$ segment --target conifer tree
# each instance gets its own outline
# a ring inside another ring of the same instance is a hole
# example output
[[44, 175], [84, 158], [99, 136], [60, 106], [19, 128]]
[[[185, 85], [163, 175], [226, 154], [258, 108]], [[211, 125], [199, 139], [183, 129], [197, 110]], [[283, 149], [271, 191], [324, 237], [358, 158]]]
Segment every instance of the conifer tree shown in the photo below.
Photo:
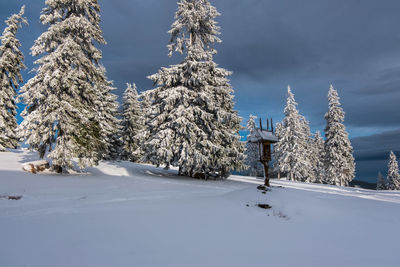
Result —
[[20, 50], [21, 45], [16, 36], [18, 30], [23, 23], [27, 24], [27, 20], [23, 17], [25, 8], [25, 6], [23, 6], [18, 14], [15, 14], [8, 18], [5, 22], [7, 26], [0, 38], [1, 45], [0, 46], [0, 151], [5, 151], [6, 148], [17, 148], [18, 144], [17, 129], [17, 122], [16, 118], [17, 110], [16, 102], [17, 90], [23, 81], [21, 74], [21, 70], [25, 68], [23, 54]]
[[97, 0], [47, 0], [40, 19], [43, 24], [48, 26], [48, 30], [37, 39], [31, 49], [33, 56], [42, 56], [34, 63], [38, 65], [35, 76], [22, 88], [22, 97], [26, 106], [23, 114], [24, 120], [21, 125], [27, 143], [30, 147], [39, 151], [42, 158], [48, 150], [54, 168], [59, 171], [73, 167], [73, 157], [79, 158], [79, 164], [80, 168], [95, 164], [107, 155], [109, 148], [107, 137], [113, 128], [111, 116], [115, 107], [115, 96], [111, 95], [112, 85], [107, 79], [104, 68], [99, 64], [103, 54], [95, 45], [95, 43], [105, 44], [100, 27], [100, 7]]
[[307, 120], [301, 115], [299, 113], [296, 106], [298, 105], [295, 100], [294, 96], [289, 85], [288, 90], [288, 94], [286, 106], [284, 112], [285, 116], [282, 122], [276, 126], [276, 135], [280, 141], [274, 145], [275, 169], [280, 172], [288, 174], [288, 180], [299, 181], [306, 181], [313, 178], [314, 174], [313, 172], [310, 154], [310, 131]]
[[117, 118], [120, 117], [119, 105], [117, 101], [117, 96], [111, 92], [117, 88], [112, 87], [112, 82], [108, 82], [101, 86], [102, 90], [99, 91], [102, 93], [99, 104], [98, 110], [99, 114], [101, 133], [101, 138], [104, 143], [104, 149], [102, 152], [103, 155], [102, 158], [108, 160], [116, 160], [120, 158], [122, 153], [122, 143], [121, 139], [122, 133], [121, 121]]
[[386, 187], [386, 183], [384, 178], [381, 172], [378, 173], [377, 184], [377, 188], [375, 189], [380, 190], [384, 190], [388, 189]]
[[388, 189], [391, 190], [400, 190], [400, 179], [399, 168], [396, 155], [391, 150], [388, 166], [388, 172], [387, 177]]
[[152, 100], [146, 133], [150, 134], [145, 144], [146, 159], [156, 165], [179, 166], [179, 174], [201, 178], [216, 177], [225, 178], [229, 176], [231, 169], [243, 169], [244, 147], [239, 141], [240, 118], [234, 109], [233, 90], [227, 77], [232, 73], [219, 67], [213, 61], [213, 55], [217, 53], [212, 47], [213, 43], [222, 41], [217, 37], [220, 33], [215, 18], [220, 15], [208, 0], [180, 0], [174, 22], [170, 31], [171, 39], [168, 46], [170, 57], [175, 51], [186, 56], [180, 64], [161, 69], [158, 73], [149, 77], [158, 87], [150, 92]]
[[245, 162], [247, 166], [247, 175], [250, 176], [261, 177], [263, 176], [264, 168], [260, 161], [259, 148], [258, 144], [250, 142], [248, 141], [255, 132], [256, 128], [255, 118], [256, 120], [257, 116], [250, 115], [250, 117], [246, 127], [249, 132], [249, 135], [247, 136], [246, 149], [246, 158]]
[[317, 131], [311, 141], [311, 160], [313, 168], [314, 174], [313, 180], [309, 180], [310, 182], [317, 183], [323, 183], [324, 177], [324, 162], [325, 156], [324, 145], [324, 141], [319, 131]]
[[[282, 174], [286, 173], [282, 173], [283, 167], [280, 167], [284, 165], [285, 165], [284, 158], [284, 148], [283, 143], [279, 143], [274, 144], [272, 155], [273, 157], [273, 169], [278, 175], [278, 179], [280, 179]], [[283, 124], [278, 122], [275, 127], [275, 134], [278, 138], [279, 140], [279, 136], [283, 136], [284, 134]]]
[[304, 162], [302, 164], [304, 169], [303, 170], [303, 177], [306, 177], [300, 180], [304, 181], [309, 183], [316, 182], [315, 171], [315, 167], [314, 169], [313, 165], [315, 162], [315, 155], [313, 155], [313, 151], [314, 147], [312, 134], [310, 129], [308, 120], [303, 116], [301, 116], [302, 132], [305, 139], [303, 140], [304, 144], [304, 148], [305, 148], [302, 154], [302, 159], [300, 159]]
[[146, 149], [145, 143], [150, 137], [150, 127], [148, 127], [149, 123], [151, 120], [152, 113], [151, 109], [152, 99], [152, 94], [153, 90], [149, 90], [141, 93], [138, 98], [140, 104], [140, 108], [142, 112], [141, 116], [143, 121], [142, 122], [142, 128], [138, 132], [136, 136], [137, 142], [139, 145], [137, 150], [134, 154], [138, 157], [137, 162], [148, 163], [152, 164], [148, 159], [146, 155], [145, 149]]
[[132, 161], [138, 161], [140, 158], [140, 143], [139, 132], [143, 129], [144, 125], [144, 119], [142, 110], [141, 105], [135, 84], [127, 84], [127, 88], [124, 93], [123, 100], [122, 124], [123, 128], [122, 130], [123, 136], [122, 136], [124, 155], [124, 159], [128, 159]]
[[329, 98], [329, 110], [326, 114], [325, 117], [327, 125], [325, 129], [325, 135], [326, 139], [325, 144], [325, 177], [327, 183], [342, 186], [346, 186], [355, 178], [355, 164], [353, 154], [353, 149], [343, 122], [345, 114], [340, 103], [340, 99], [336, 90], [331, 85], [328, 96]]

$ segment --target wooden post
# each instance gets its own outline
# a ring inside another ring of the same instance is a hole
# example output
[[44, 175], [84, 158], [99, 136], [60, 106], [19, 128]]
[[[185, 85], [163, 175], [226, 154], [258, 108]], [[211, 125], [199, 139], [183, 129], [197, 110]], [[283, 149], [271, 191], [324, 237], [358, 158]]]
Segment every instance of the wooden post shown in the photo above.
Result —
[[265, 181], [264, 185], [268, 187], [270, 187], [269, 176], [269, 167], [268, 162], [265, 162], [263, 163], [264, 167], [264, 171]]
[[264, 167], [264, 174], [265, 182], [265, 186], [270, 187], [269, 176], [269, 163], [271, 159], [271, 154], [270, 143], [268, 142], [263, 142], [262, 146], [263, 148], [262, 163]]

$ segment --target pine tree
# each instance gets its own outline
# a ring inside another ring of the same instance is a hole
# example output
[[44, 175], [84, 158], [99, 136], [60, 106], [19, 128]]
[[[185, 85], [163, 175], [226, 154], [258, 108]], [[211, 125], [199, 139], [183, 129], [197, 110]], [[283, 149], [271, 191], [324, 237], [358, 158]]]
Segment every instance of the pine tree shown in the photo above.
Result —
[[124, 153], [124, 159], [128, 159], [135, 162], [139, 160], [141, 155], [140, 150], [141, 145], [139, 135], [144, 126], [144, 119], [142, 110], [141, 105], [135, 84], [127, 84], [127, 88], [124, 93], [123, 100], [123, 104], [122, 123], [123, 129], [122, 131], [123, 135], [122, 137]]
[[255, 119], [258, 117], [251, 115], [250, 116], [250, 117], [246, 127], [249, 132], [249, 135], [247, 136], [246, 151], [246, 158], [245, 162], [247, 166], [247, 175], [249, 176], [262, 177], [264, 172], [264, 168], [260, 161], [259, 148], [258, 144], [256, 143], [249, 142], [249, 140], [254, 133], [255, 133], [256, 127]]
[[35, 76], [21, 89], [26, 108], [23, 113], [24, 120], [21, 125], [27, 143], [33, 149], [37, 149], [43, 158], [48, 150], [54, 168], [59, 171], [73, 167], [73, 157], [79, 158], [79, 164], [81, 168], [95, 164], [109, 152], [109, 146], [107, 138], [115, 126], [110, 124], [111, 116], [115, 109], [115, 96], [111, 95], [112, 84], [107, 80], [104, 67], [99, 64], [103, 53], [95, 46], [95, 42], [105, 44], [100, 27], [100, 8], [97, 0], [46, 0], [46, 6], [42, 11], [41, 22], [50, 27], [35, 42], [31, 50], [33, 56], [42, 56], [34, 63], [38, 65]]
[[[105, 145], [102, 152], [103, 154], [102, 158], [108, 160], [116, 160], [121, 158], [122, 152], [122, 142], [121, 138], [122, 134], [121, 120], [117, 118], [120, 117], [119, 105], [117, 101], [117, 96], [111, 92], [117, 89], [112, 86], [112, 82], [108, 82], [100, 87], [102, 94], [100, 99], [103, 100], [99, 104], [98, 109], [100, 122], [101, 134], [101, 138]], [[103, 69], [104, 73], [106, 71]]]
[[231, 73], [225, 69], [219, 68], [213, 61], [213, 55], [217, 53], [211, 46], [216, 42], [220, 42], [219, 31], [215, 18], [220, 15], [208, 0], [181, 0], [170, 32], [169, 56], [175, 51], [185, 55], [183, 62], [168, 68], [163, 68], [156, 74], [149, 77], [158, 87], [152, 90], [151, 95], [152, 100], [148, 122], [146, 127], [149, 137], [145, 144], [146, 159], [156, 165], [179, 166], [179, 174], [206, 179], [210, 176], [224, 178], [228, 177], [231, 169], [243, 169], [244, 147], [240, 142], [239, 134], [241, 118], [234, 109], [233, 90], [227, 78]]
[[393, 190], [400, 190], [400, 179], [399, 168], [396, 155], [391, 150], [388, 166], [388, 171], [387, 178], [388, 188], [386, 189]]
[[[280, 179], [282, 174], [283, 166], [286, 165], [284, 161], [284, 148], [283, 143], [278, 142], [274, 145], [272, 154], [273, 160], [273, 169], [278, 175], [278, 179]], [[280, 136], [284, 136], [284, 131], [282, 123], [278, 122], [275, 127], [275, 135], [279, 138]]]
[[15, 14], [8, 18], [5, 22], [7, 26], [0, 38], [1, 45], [0, 46], [0, 151], [5, 151], [6, 148], [17, 148], [18, 144], [17, 129], [17, 122], [16, 118], [17, 110], [16, 102], [17, 90], [23, 81], [21, 74], [21, 70], [25, 68], [23, 54], [20, 50], [21, 45], [16, 36], [18, 30], [23, 23], [27, 24], [27, 20], [23, 17], [25, 8], [25, 6], [23, 6], [18, 14]]
[[325, 156], [324, 145], [324, 141], [319, 131], [318, 130], [311, 141], [311, 160], [314, 172], [314, 179], [309, 181], [311, 182], [316, 183], [323, 183], [324, 179], [324, 160]]
[[388, 189], [386, 187], [386, 183], [384, 178], [381, 172], [379, 172], [378, 175], [377, 182], [377, 186], [376, 190], [384, 190]]
[[286, 106], [284, 111], [285, 117], [281, 123], [276, 126], [276, 135], [280, 141], [274, 145], [275, 169], [281, 173], [287, 173], [289, 180], [298, 181], [306, 181], [310, 179], [313, 179], [314, 175], [311, 162], [310, 151], [310, 131], [307, 120], [301, 115], [299, 113], [297, 109], [297, 104], [289, 85], [288, 90], [288, 94]]
[[336, 90], [331, 85], [328, 96], [329, 98], [329, 110], [326, 114], [325, 117], [327, 124], [325, 131], [326, 140], [325, 143], [325, 177], [327, 183], [342, 186], [346, 186], [355, 178], [355, 164], [353, 154], [353, 149], [344, 125], [343, 123], [345, 114], [339, 101], [340, 99]]
[[304, 170], [303, 168], [302, 174], [304, 178], [300, 180], [309, 183], [311, 183], [316, 181], [315, 172], [313, 166], [314, 161], [313, 148], [313, 140], [308, 120], [303, 116], [301, 116], [301, 120], [300, 121], [302, 125], [302, 133], [305, 139], [303, 140], [304, 144], [304, 148], [305, 148], [302, 154], [302, 161], [304, 161], [300, 164], [303, 165]]
[[146, 148], [145, 144], [150, 137], [150, 127], [148, 127], [149, 123], [151, 120], [152, 113], [151, 109], [152, 99], [152, 94], [153, 90], [149, 90], [141, 93], [138, 98], [140, 104], [140, 108], [142, 112], [141, 116], [143, 121], [142, 122], [142, 128], [138, 132], [136, 136], [137, 142], [139, 145], [137, 150], [134, 154], [138, 157], [137, 162], [146, 163], [151, 164], [146, 155]]

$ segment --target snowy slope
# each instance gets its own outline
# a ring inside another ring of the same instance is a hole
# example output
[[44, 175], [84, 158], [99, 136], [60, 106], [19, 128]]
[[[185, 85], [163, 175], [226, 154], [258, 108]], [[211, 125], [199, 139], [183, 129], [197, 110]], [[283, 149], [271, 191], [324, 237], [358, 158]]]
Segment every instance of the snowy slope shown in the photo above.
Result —
[[[399, 266], [398, 243], [400, 239], [400, 194], [395, 192], [381, 192], [358, 189], [296, 183], [284, 181], [273, 181], [273, 191], [263, 194], [255, 188], [261, 182], [252, 178], [235, 176], [226, 181], [203, 181], [177, 177], [175, 170], [167, 171], [150, 166], [122, 162], [118, 163], [104, 162], [98, 167], [89, 169], [87, 174], [69, 176], [39, 175], [24, 173], [21, 169], [21, 163], [37, 159], [35, 155], [21, 151], [0, 153], [0, 195], [23, 195], [22, 200], [7, 200], [0, 197], [0, 267], [56, 267], [149, 266], [177, 267], [232, 266]], [[272, 210], [264, 210], [255, 206], [260, 203], [272, 205]]]

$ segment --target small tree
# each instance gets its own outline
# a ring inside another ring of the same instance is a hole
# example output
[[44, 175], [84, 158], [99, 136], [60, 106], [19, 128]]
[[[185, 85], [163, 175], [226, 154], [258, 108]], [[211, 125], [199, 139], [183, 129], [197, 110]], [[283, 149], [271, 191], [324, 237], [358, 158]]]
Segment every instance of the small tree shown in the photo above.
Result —
[[247, 137], [246, 150], [245, 155], [246, 153], [246, 158], [245, 162], [248, 168], [247, 171], [247, 175], [252, 176], [258, 177], [262, 177], [263, 176], [264, 168], [261, 163], [260, 160], [259, 149], [259, 145], [256, 143], [249, 142], [249, 140], [254, 133], [255, 133], [256, 127], [255, 119], [258, 117], [251, 115], [250, 116], [250, 117], [246, 127], [249, 132], [249, 134]]
[[[279, 142], [275, 144], [274, 147], [272, 155], [274, 159], [273, 164], [273, 169], [278, 175], [278, 179], [280, 179], [282, 174], [282, 169], [281, 165], [284, 165], [284, 154], [283, 147]], [[282, 123], [277, 123], [275, 127], [275, 134], [279, 139], [279, 136], [283, 136], [284, 134]]]
[[313, 173], [310, 155], [310, 132], [307, 120], [301, 115], [299, 113], [297, 109], [297, 104], [289, 86], [286, 106], [284, 111], [285, 117], [280, 125], [279, 123], [276, 128], [276, 135], [280, 141], [274, 145], [275, 168], [279, 172], [289, 174], [289, 180], [298, 181], [305, 181], [312, 178], [314, 174]]
[[[99, 91], [102, 100], [99, 104], [98, 108], [98, 112], [100, 124], [101, 136], [102, 141], [105, 145], [104, 148], [106, 148], [102, 152], [102, 158], [108, 160], [116, 160], [120, 158], [122, 154], [122, 143], [121, 138], [122, 132], [121, 122], [119, 118], [120, 116], [119, 105], [117, 101], [117, 96], [111, 92], [117, 89], [112, 86], [112, 82], [106, 81], [104, 85], [100, 87], [101, 91]], [[103, 71], [105, 72], [105, 68]]]
[[123, 98], [122, 126], [122, 133], [123, 151], [124, 159], [128, 159], [132, 161], [138, 161], [140, 158], [140, 140], [139, 133], [143, 128], [144, 122], [143, 112], [141, 106], [135, 83], [134, 85], [128, 83]]
[[391, 151], [389, 160], [388, 167], [387, 181], [388, 185], [387, 189], [392, 190], [400, 190], [400, 179], [399, 168], [396, 155]]
[[17, 122], [16, 118], [17, 110], [16, 102], [17, 90], [23, 81], [21, 74], [21, 70], [25, 68], [23, 54], [20, 50], [21, 45], [18, 39], [16, 38], [17, 32], [23, 23], [27, 24], [27, 20], [23, 17], [25, 8], [25, 6], [23, 6], [18, 14], [15, 14], [8, 18], [5, 22], [7, 26], [0, 38], [1, 43], [0, 48], [0, 151], [5, 151], [6, 148], [17, 148], [19, 140], [17, 136]]
[[327, 125], [325, 129], [325, 134], [326, 138], [325, 145], [325, 182], [336, 185], [342, 186], [346, 186], [355, 178], [355, 164], [353, 154], [353, 149], [343, 122], [345, 114], [340, 103], [340, 99], [336, 90], [331, 85], [328, 96], [329, 98], [329, 110], [326, 114], [325, 117]]
[[380, 190], [385, 190], [387, 189], [386, 182], [381, 172], [378, 173], [377, 184], [377, 188], [375, 189]]
[[302, 164], [304, 169], [303, 170], [303, 174], [302, 174], [304, 178], [300, 180], [306, 182], [311, 183], [316, 181], [315, 172], [313, 167], [314, 159], [313, 151], [314, 147], [312, 134], [310, 129], [308, 120], [303, 116], [301, 116], [301, 120], [303, 135], [305, 139], [303, 140], [304, 144], [304, 148], [305, 148], [302, 154], [302, 160], [304, 161]]
[[324, 179], [324, 160], [325, 156], [324, 145], [324, 141], [319, 131], [317, 131], [311, 141], [311, 148], [310, 152], [311, 158], [314, 174], [314, 179], [309, 181], [311, 182], [316, 183], [323, 183]]

